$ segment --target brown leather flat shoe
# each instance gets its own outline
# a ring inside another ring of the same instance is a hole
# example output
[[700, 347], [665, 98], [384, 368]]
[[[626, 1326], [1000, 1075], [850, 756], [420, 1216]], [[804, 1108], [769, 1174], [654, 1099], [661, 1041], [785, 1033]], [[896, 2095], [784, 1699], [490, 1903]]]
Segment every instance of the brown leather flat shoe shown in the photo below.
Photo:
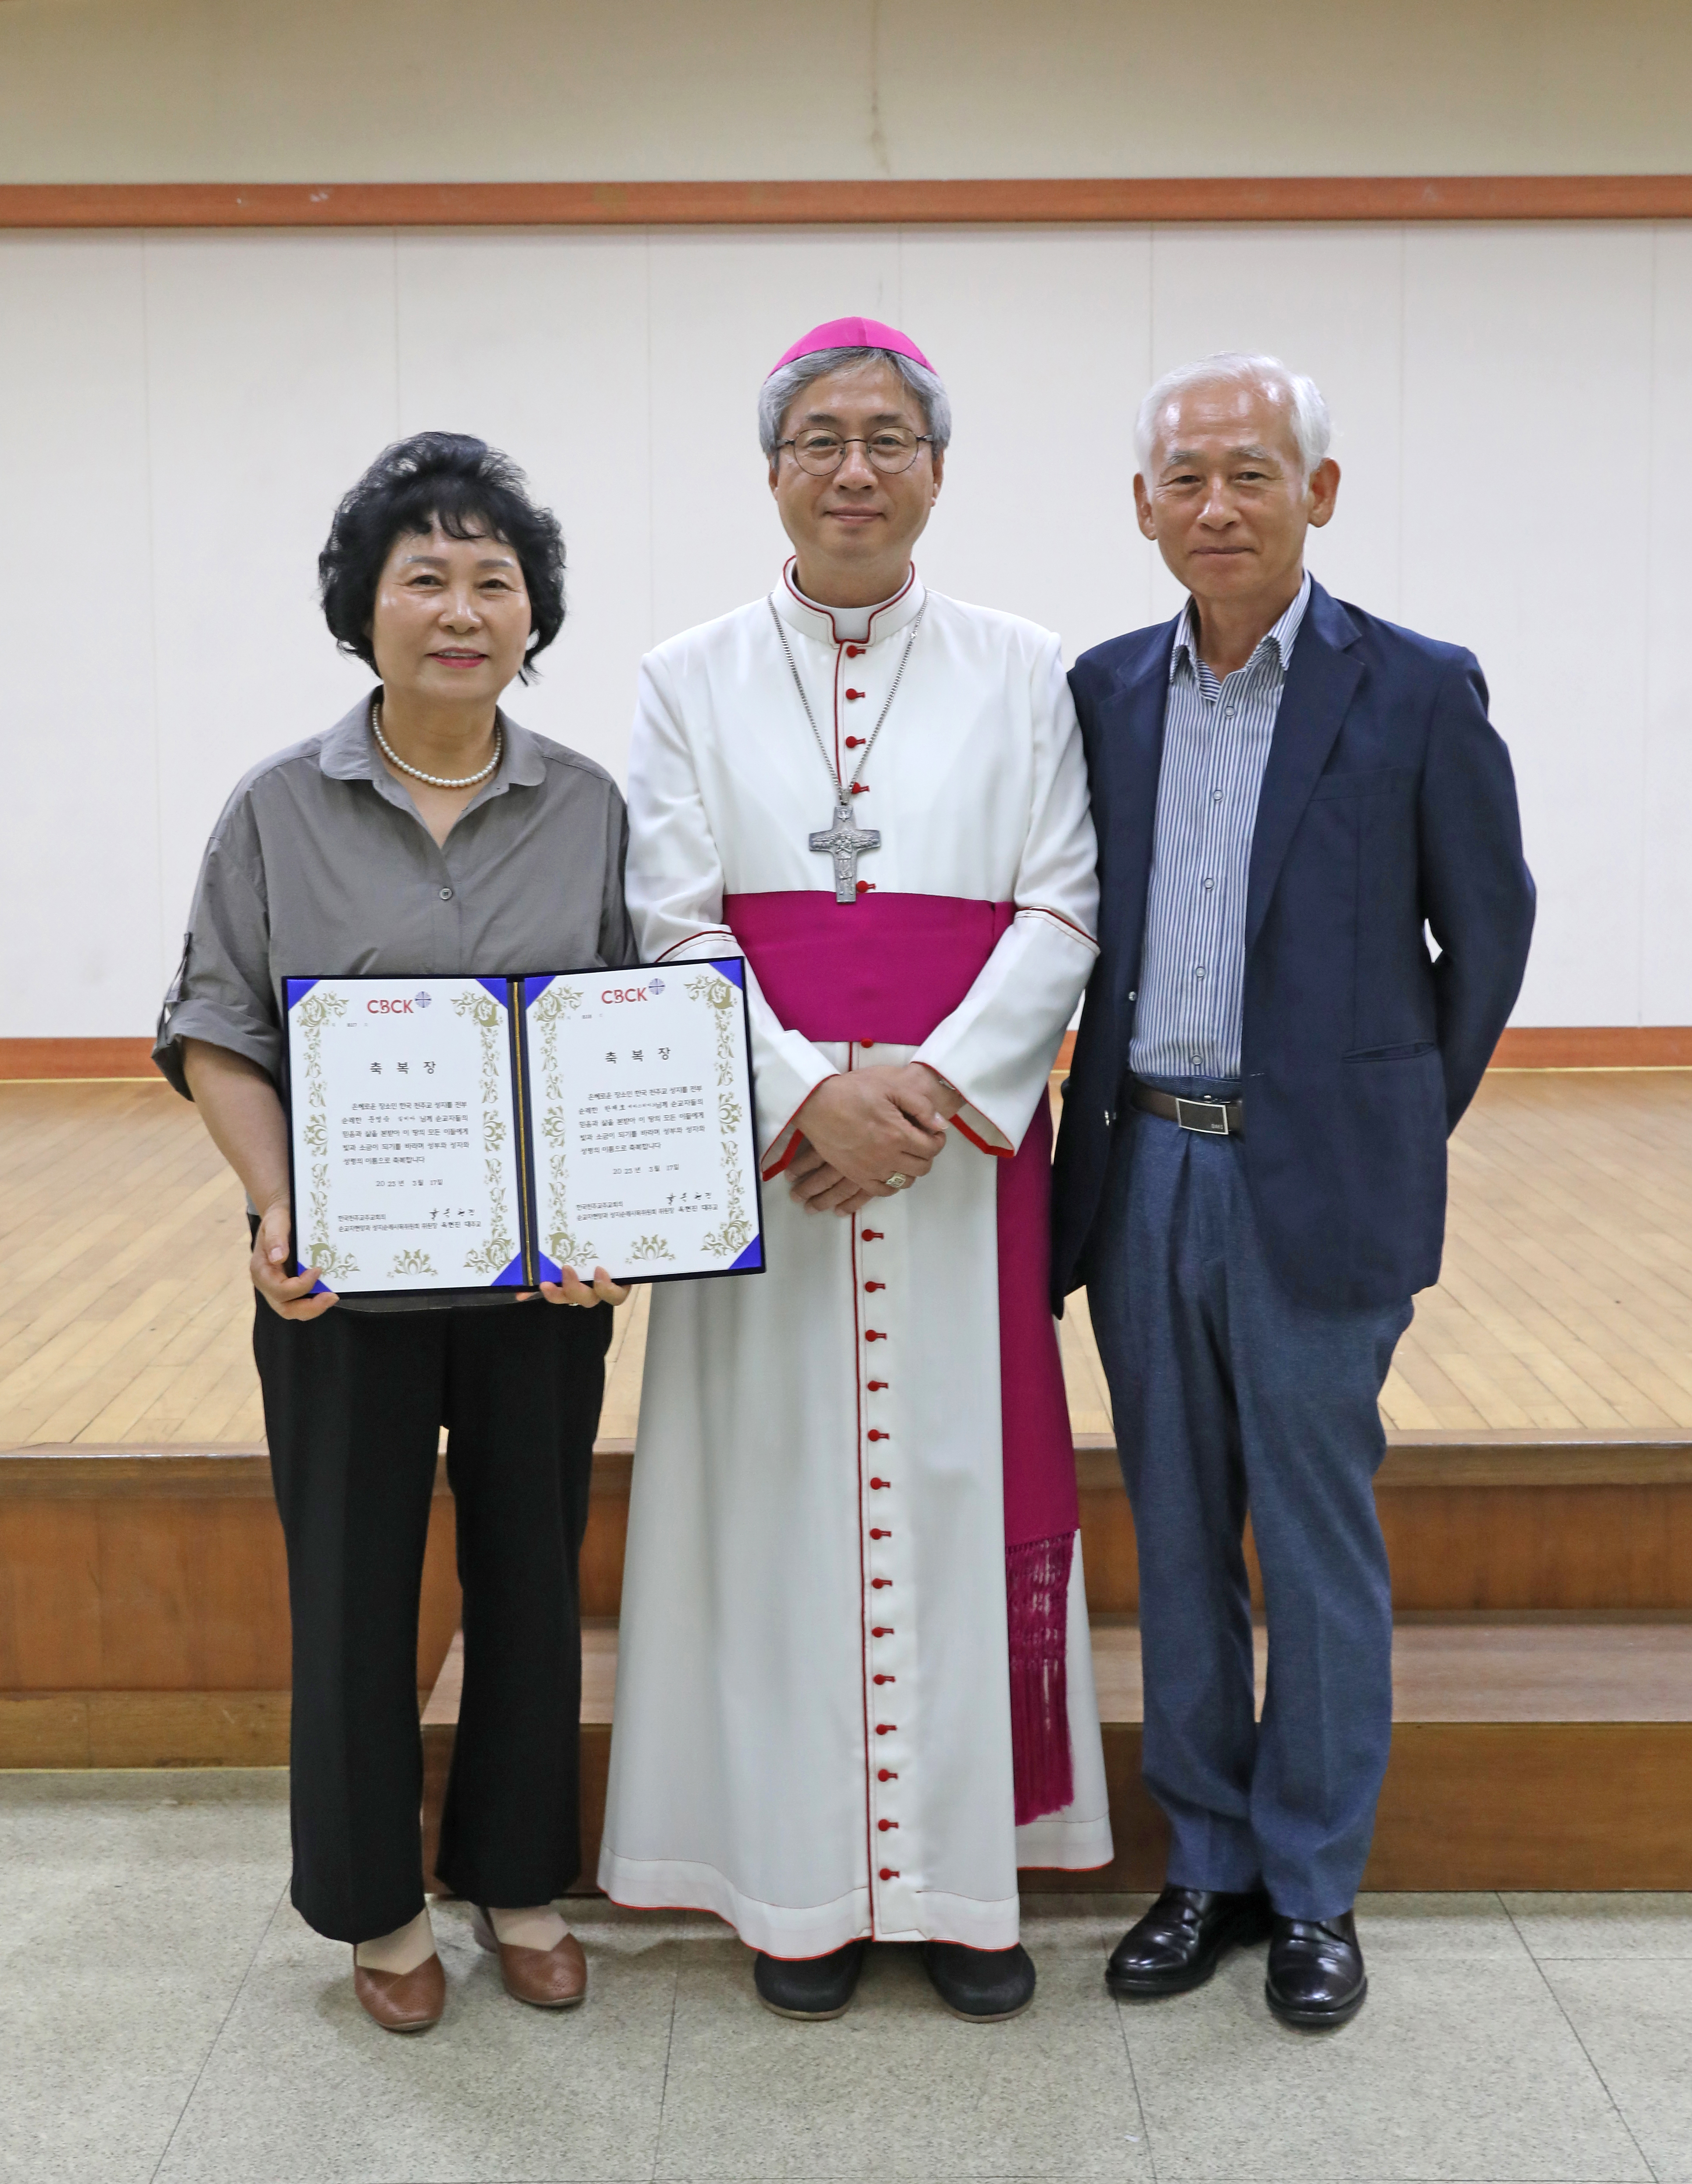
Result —
[[499, 1942], [486, 1908], [474, 1905], [472, 1924], [476, 1941], [484, 1949], [498, 1956], [505, 1990], [513, 1998], [536, 2007], [557, 2009], [575, 2007], [584, 2001], [587, 1986], [587, 1967], [580, 1943], [569, 1932], [552, 1949], [545, 1951]]
[[447, 1993], [443, 1969], [438, 1954], [431, 1954], [424, 1964], [404, 1974], [396, 1974], [366, 1969], [354, 1962], [354, 1992], [365, 2013], [386, 2030], [403, 2033], [419, 2032], [436, 2025], [443, 2014]]

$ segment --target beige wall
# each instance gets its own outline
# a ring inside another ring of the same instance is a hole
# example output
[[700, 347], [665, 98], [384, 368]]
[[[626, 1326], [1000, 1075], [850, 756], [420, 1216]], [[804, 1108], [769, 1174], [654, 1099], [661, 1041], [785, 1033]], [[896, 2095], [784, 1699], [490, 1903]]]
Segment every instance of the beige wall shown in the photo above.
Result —
[[1692, 169], [1692, 5], [1683, 0], [512, 0], [491, 8], [454, 0], [0, 0], [0, 181], [528, 180], [1684, 171]]
[[0, 234], [0, 452], [15, 521], [0, 527], [0, 598], [14, 607], [0, 816], [0, 1037], [141, 1034], [176, 961], [203, 840], [234, 781], [262, 755], [327, 727], [368, 690], [369, 674], [336, 654], [312, 596], [315, 555], [337, 498], [384, 443], [426, 426], [475, 431], [514, 453], [562, 520], [570, 547], [570, 616], [537, 682], [510, 697], [515, 718], [624, 772], [637, 664], [649, 646], [763, 592], [786, 553], [754, 436], [756, 387], [795, 332], [847, 309], [910, 326], [946, 376], [957, 419], [943, 495], [919, 552], [925, 577], [950, 595], [1016, 611], [1060, 632], [1066, 654], [1172, 614], [1181, 596], [1132, 521], [1123, 421], [1152, 376], [1218, 348], [1270, 348], [1316, 376], [1332, 404], [1344, 481], [1334, 521], [1312, 541], [1312, 570], [1339, 597], [1478, 654], [1517, 767], [1541, 911], [1518, 1021], [1537, 1025], [1692, 1023], [1692, 655], [1685, 638], [1692, 544], [1676, 482], [1692, 471], [1692, 222], [1528, 226], [643, 231]]

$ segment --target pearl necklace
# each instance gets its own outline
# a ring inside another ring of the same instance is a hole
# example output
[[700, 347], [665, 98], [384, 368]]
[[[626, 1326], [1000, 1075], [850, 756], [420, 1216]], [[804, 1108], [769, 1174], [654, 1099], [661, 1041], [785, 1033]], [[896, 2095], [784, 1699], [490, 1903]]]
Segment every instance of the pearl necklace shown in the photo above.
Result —
[[383, 734], [380, 722], [380, 701], [372, 702], [369, 718], [372, 733], [386, 759], [404, 773], [430, 785], [450, 790], [474, 787], [496, 772], [503, 754], [503, 729], [496, 717], [494, 752], [492, 759], [482, 769], [470, 776], [457, 779], [433, 776], [404, 761], [392, 749]]

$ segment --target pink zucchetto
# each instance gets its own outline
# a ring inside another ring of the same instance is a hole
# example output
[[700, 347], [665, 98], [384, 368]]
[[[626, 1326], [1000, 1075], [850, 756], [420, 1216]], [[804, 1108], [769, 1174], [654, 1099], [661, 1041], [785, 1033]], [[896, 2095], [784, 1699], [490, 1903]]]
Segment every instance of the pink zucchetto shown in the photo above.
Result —
[[836, 348], [879, 348], [904, 356], [929, 371], [934, 369], [926, 356], [908, 336], [883, 322], [860, 316], [841, 318], [819, 325], [798, 340], [780, 358], [767, 377], [804, 356]]

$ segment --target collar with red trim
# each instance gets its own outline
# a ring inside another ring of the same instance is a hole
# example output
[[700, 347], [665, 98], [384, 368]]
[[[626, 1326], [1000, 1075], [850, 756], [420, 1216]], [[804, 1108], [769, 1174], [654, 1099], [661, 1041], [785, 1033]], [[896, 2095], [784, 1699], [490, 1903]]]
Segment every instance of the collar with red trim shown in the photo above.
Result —
[[[809, 600], [796, 587], [796, 556], [784, 566], [782, 578], [770, 596], [776, 610], [786, 624], [799, 633], [834, 648], [851, 644], [871, 648], [908, 628], [926, 600], [926, 589], [913, 564], [901, 588], [887, 600], [867, 610], [859, 610], [849, 629], [844, 625], [849, 610], [828, 609]], [[867, 615], [868, 636], [856, 634]]]

